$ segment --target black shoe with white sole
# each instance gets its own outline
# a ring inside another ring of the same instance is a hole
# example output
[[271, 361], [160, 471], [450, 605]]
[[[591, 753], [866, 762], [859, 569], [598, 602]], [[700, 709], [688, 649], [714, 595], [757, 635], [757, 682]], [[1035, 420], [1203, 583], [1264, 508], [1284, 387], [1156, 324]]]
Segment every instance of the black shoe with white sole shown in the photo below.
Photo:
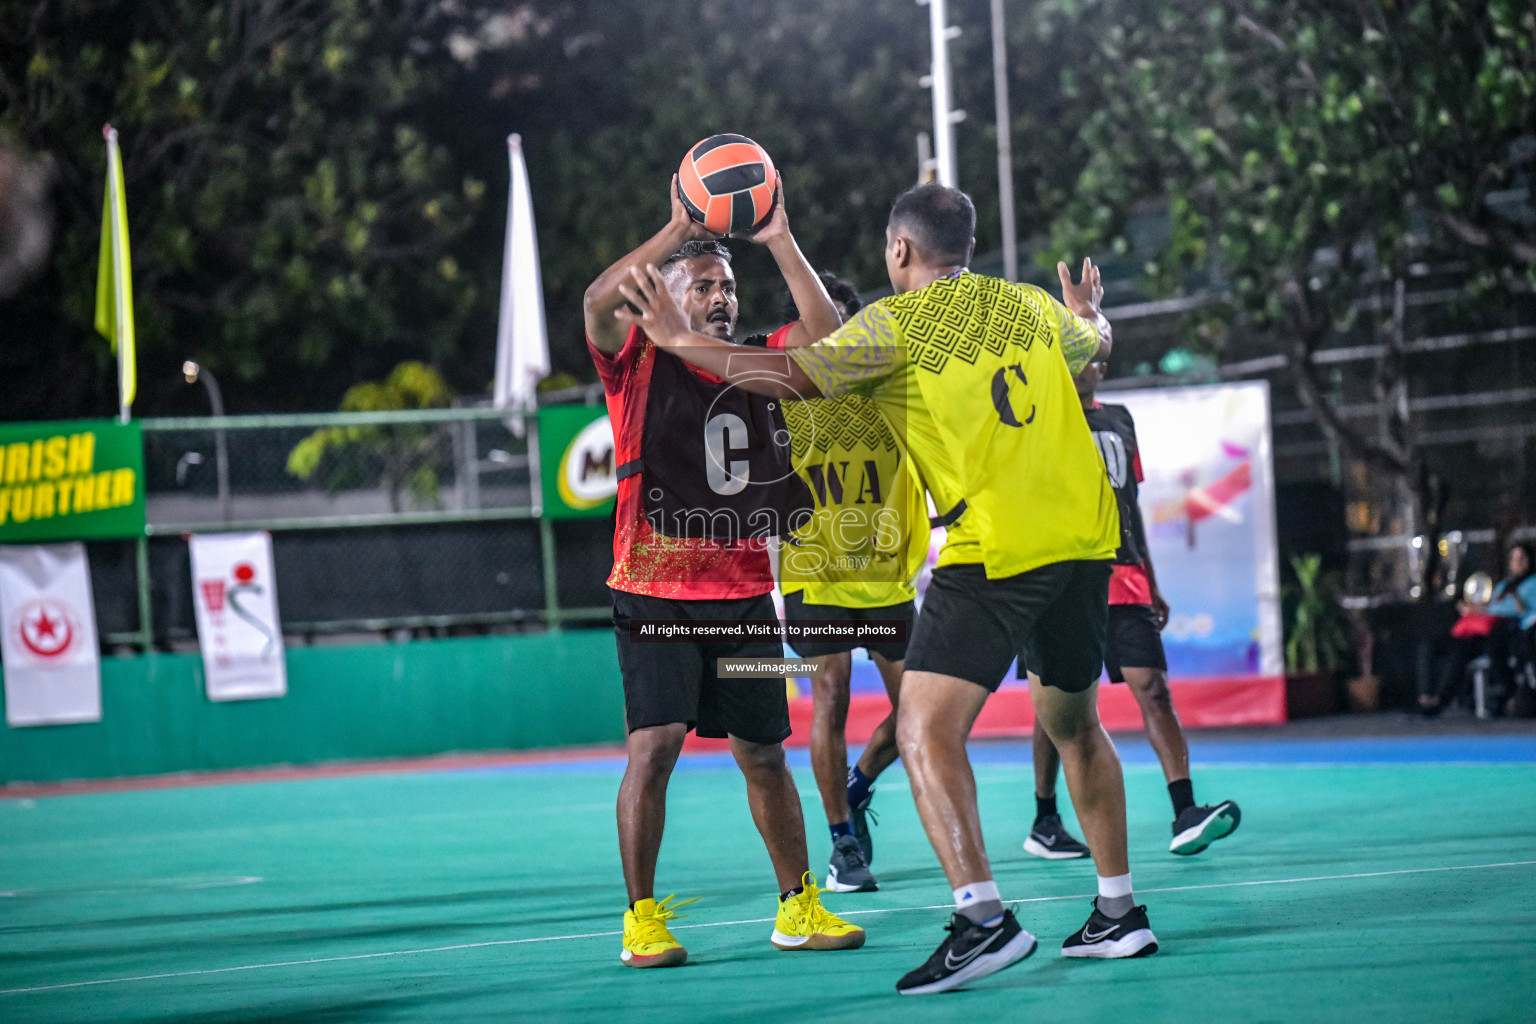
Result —
[[954, 913], [946, 929], [950, 934], [924, 964], [901, 978], [896, 987], [900, 994], [906, 995], [942, 992], [997, 972], [1029, 956], [1036, 948], [1036, 938], [1021, 928], [1012, 912], [1005, 910], [999, 923], [991, 927], [976, 925], [959, 913]]
[[1053, 860], [1084, 858], [1089, 854], [1089, 849], [1066, 830], [1059, 816], [1054, 814], [1040, 817], [1034, 822], [1030, 834], [1023, 845], [1024, 851], [1038, 857]]
[[851, 835], [840, 835], [835, 839], [827, 873], [827, 888], [839, 892], [872, 892], [878, 890], [878, 884], [868, 867], [856, 838]]
[[1172, 826], [1173, 838], [1169, 848], [1172, 853], [1183, 855], [1198, 854], [1213, 842], [1234, 832], [1241, 821], [1241, 810], [1234, 801], [1223, 801], [1215, 806], [1190, 806], [1178, 815]]
[[1120, 919], [1109, 918], [1100, 911], [1095, 900], [1093, 910], [1088, 920], [1082, 928], [1063, 942], [1062, 956], [1081, 958], [1131, 958], [1149, 956], [1159, 949], [1156, 938], [1150, 929], [1145, 906], [1136, 906]]
[[871, 803], [875, 790], [872, 786], [861, 801], [857, 803], [850, 802], [850, 823], [854, 835], [858, 840], [866, 866], [872, 866], [873, 847], [872, 838], [869, 828], [870, 824], [878, 824], [878, 817], [871, 809]]

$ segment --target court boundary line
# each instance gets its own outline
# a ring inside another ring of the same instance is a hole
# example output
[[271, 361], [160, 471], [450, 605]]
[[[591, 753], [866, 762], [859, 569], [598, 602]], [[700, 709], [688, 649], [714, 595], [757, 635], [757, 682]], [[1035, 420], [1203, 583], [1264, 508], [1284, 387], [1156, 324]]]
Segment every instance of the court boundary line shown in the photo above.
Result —
[[[355, 961], [544, 942], [568, 941], [622, 935], [622, 930], [589, 933], [496, 940], [405, 950], [398, 950], [175, 972], [6, 989], [0, 990], [0, 996], [47, 992], [98, 986], [330, 963]], [[1468, 865], [1458, 865], [1279, 879], [1256, 880], [1144, 889], [1136, 890], [1141, 894], [1292, 884], [1416, 874], [1536, 866], [1536, 859]], [[846, 911], [842, 917], [952, 909], [950, 904]], [[677, 925], [673, 930], [696, 929], [772, 923], [775, 917]], [[1004, 904], [1021, 904], [1094, 898], [1095, 893], [1004, 900]]]

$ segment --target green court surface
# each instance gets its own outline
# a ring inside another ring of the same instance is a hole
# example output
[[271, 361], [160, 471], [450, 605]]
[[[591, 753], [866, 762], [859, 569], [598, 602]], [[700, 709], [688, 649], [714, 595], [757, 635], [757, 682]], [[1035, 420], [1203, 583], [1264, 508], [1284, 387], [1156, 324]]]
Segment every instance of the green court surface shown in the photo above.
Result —
[[[589, 1021], [1127, 1021], [1515, 1021], [1536, 1013], [1536, 743], [1527, 738], [1507, 742], [1226, 744], [1196, 766], [1197, 798], [1235, 797], [1245, 811], [1240, 831], [1195, 858], [1167, 854], [1169, 811], [1161, 776], [1140, 740], [1124, 743], [1135, 885], [1162, 945], [1156, 956], [1136, 961], [1067, 961], [1059, 943], [1085, 919], [1094, 885], [1089, 862], [1042, 862], [1021, 852], [1032, 808], [1027, 744], [980, 745], [975, 749], [984, 823], [1000, 889], [1041, 944], [1033, 957], [960, 993], [898, 998], [892, 985], [942, 939], [950, 893], [922, 832], [898, 766], [877, 789], [876, 894], [828, 895], [828, 904], [869, 929], [865, 949], [838, 953], [779, 953], [768, 944], [775, 901], [771, 871], [748, 815], [740, 775], [720, 756], [686, 757], [673, 781], [658, 894], [703, 895], [676, 932], [692, 957], [684, 969], [635, 971], [618, 962], [623, 894], [612, 813], [621, 762], [611, 759], [0, 800], [0, 1021], [118, 1022]], [[818, 872], [827, 846], [809, 768], [793, 754]]]

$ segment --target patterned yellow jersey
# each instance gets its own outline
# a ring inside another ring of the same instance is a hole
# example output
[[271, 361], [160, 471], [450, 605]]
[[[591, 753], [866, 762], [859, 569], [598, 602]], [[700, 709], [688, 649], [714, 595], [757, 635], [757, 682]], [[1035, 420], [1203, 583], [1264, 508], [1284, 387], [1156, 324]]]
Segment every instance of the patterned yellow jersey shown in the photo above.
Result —
[[873, 402], [857, 395], [785, 403], [785, 417], [791, 438], [792, 462], [812, 493], [816, 511], [809, 522], [785, 541], [780, 550], [780, 588], [785, 595], [803, 591], [805, 603], [854, 608], [878, 608], [903, 603], [916, 597], [912, 582], [926, 558], [929, 532], [925, 494], [894, 436]]
[[1003, 578], [1059, 561], [1113, 559], [1120, 538], [1116, 502], [1071, 379], [1091, 359], [1100, 342], [1095, 328], [1037, 287], [962, 272], [918, 290], [885, 298], [865, 308], [828, 339], [789, 352], [825, 397], [858, 394], [873, 401], [930, 492], [948, 533], [938, 564], [982, 563], [989, 578]]

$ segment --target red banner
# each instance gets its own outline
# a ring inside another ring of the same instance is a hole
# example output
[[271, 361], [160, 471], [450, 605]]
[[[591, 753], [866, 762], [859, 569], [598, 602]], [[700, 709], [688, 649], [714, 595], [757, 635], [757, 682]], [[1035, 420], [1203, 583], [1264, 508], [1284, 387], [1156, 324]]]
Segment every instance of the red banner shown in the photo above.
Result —
[[[1267, 677], [1189, 678], [1170, 681], [1170, 688], [1182, 725], [1188, 729], [1281, 724], [1287, 720], [1284, 676]], [[988, 700], [970, 735], [977, 738], [1025, 737], [1033, 733], [1034, 713], [1026, 688], [1006, 685]], [[1106, 728], [1113, 731], [1142, 730], [1143, 724], [1139, 706], [1126, 685], [1101, 684], [1099, 691], [1099, 714]], [[862, 744], [891, 709], [884, 695], [852, 694], [847, 723], [847, 740], [850, 745]], [[793, 732], [787, 744], [791, 746], [808, 746], [813, 706], [809, 697], [790, 700], [789, 709]], [[702, 739], [690, 733], [684, 750], [727, 750], [726, 740]]]

